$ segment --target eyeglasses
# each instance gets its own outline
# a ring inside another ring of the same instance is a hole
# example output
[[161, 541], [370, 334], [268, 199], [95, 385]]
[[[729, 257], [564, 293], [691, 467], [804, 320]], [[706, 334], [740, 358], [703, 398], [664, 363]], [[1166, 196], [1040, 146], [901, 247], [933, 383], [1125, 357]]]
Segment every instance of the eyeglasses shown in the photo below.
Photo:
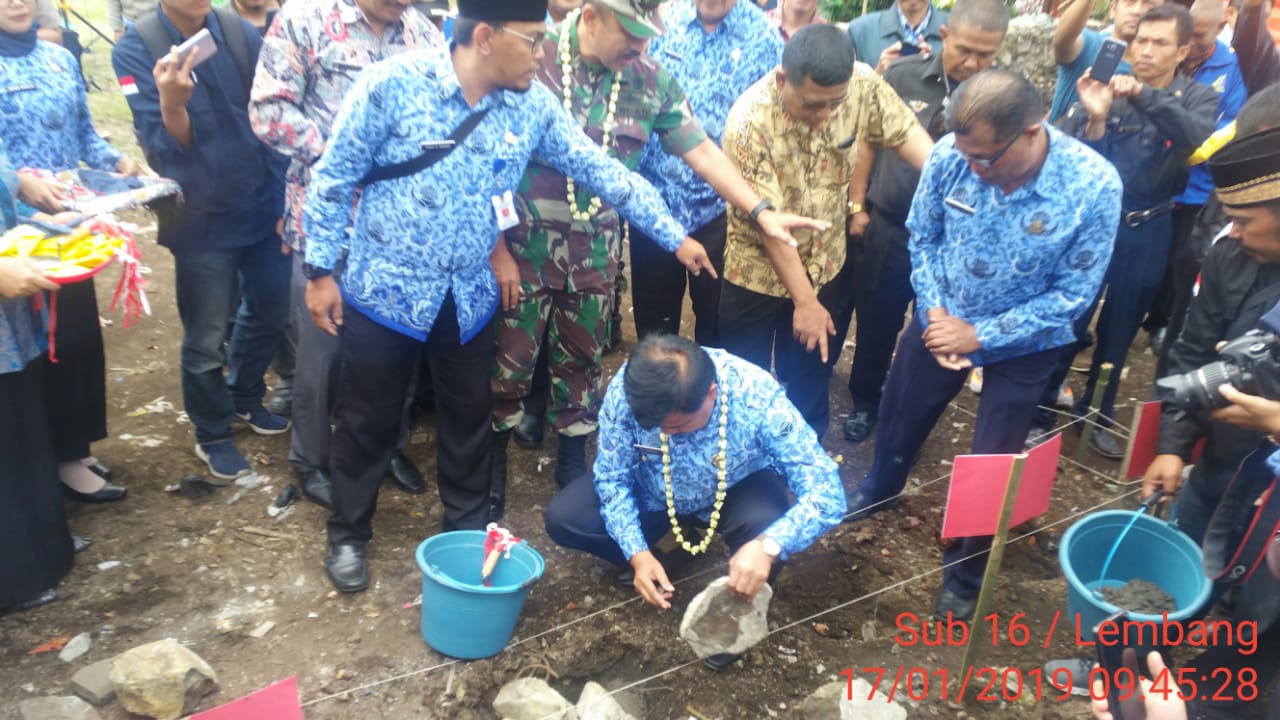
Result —
[[805, 110], [837, 109], [847, 100], [847, 94], [831, 100], [802, 100], [801, 105]]
[[998, 162], [1012, 147], [1022, 136], [1025, 129], [1017, 133], [1009, 143], [1005, 145], [1002, 149], [992, 155], [984, 157], [975, 156], [961, 151], [961, 155], [966, 161], [983, 169], [988, 169]]
[[547, 33], [543, 32], [532, 36], [527, 35], [504, 26], [498, 26], [498, 31], [506, 32], [529, 42], [531, 52], [536, 52], [546, 39]]

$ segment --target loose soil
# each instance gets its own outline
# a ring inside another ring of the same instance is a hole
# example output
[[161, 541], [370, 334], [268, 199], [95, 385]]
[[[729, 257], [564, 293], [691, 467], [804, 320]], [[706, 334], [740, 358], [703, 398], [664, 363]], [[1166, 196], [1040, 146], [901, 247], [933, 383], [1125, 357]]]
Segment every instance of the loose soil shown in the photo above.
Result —
[[[414, 497], [384, 485], [369, 554], [374, 582], [368, 591], [351, 597], [333, 592], [322, 571], [325, 512], [304, 501], [282, 517], [270, 518], [266, 509], [293, 476], [287, 462], [287, 436], [236, 435], [264, 482], [258, 487], [227, 486], [198, 501], [167, 489], [207, 469], [194, 457], [192, 429], [182, 412], [177, 356], [181, 331], [173, 299], [172, 260], [154, 244], [154, 219], [142, 211], [128, 218], [141, 226], [154, 315], [128, 330], [117, 320], [105, 329], [111, 436], [93, 448], [131, 491], [125, 502], [102, 506], [69, 505], [71, 528], [96, 540], [59, 588], [59, 602], [0, 619], [0, 658], [7, 669], [0, 699], [8, 707], [29, 696], [66, 693], [75, 669], [152, 640], [174, 636], [203, 656], [218, 671], [223, 690], [205, 703], [219, 704], [296, 673], [307, 718], [494, 718], [490, 705], [500, 685], [523, 674], [544, 677], [572, 701], [589, 679], [622, 692], [644, 718], [781, 718], [816, 687], [851, 676], [875, 681], [873, 667], [890, 668], [882, 688], [887, 692], [898, 667], [918, 668], [911, 700], [905, 683], [895, 695], [915, 717], [950, 716], [956, 712], [940, 700], [942, 671], [955, 675], [963, 648], [909, 643], [897, 624], [919, 626], [940, 586], [940, 529], [952, 456], [967, 450], [978, 397], [965, 389], [944, 415], [913, 472], [902, 507], [835, 529], [786, 565], [769, 613], [774, 633], [724, 674], [706, 671], [677, 633], [688, 600], [726, 569], [725, 549], [717, 540], [707, 555], [672, 564], [677, 589], [672, 612], [659, 612], [613, 584], [613, 570], [593, 558], [556, 547], [542, 529], [541, 510], [553, 493], [553, 439], [535, 452], [512, 448], [507, 524], [547, 558], [546, 576], [529, 593], [512, 647], [492, 659], [455, 663], [427, 648], [419, 632], [419, 610], [411, 605], [422, 589], [412, 552], [421, 540], [438, 531], [441, 509], [434, 492]], [[983, 641], [978, 665], [1032, 670], [1051, 658], [1081, 654], [1065, 609], [1066, 588], [1058, 565], [1057, 542], [1076, 514], [1134, 489], [1108, 480], [1118, 465], [1086, 452], [1081, 467], [1074, 463], [1075, 433], [1064, 433], [1064, 457], [1048, 514], [1014, 530], [987, 619], [973, 628]], [[853, 446], [842, 439], [839, 426], [849, 407], [845, 387], [851, 352], [846, 352], [832, 383], [833, 425], [823, 444], [838, 460], [846, 488], [855, 488], [869, 464], [872, 441]], [[1023, 718], [1085, 717], [1085, 702], [1040, 700], [1030, 682], [1022, 692], [1006, 691], [1007, 702], [970, 702], [965, 712]], [[95, 637], [90, 652], [70, 666], [52, 654], [26, 655], [50, 637], [87, 631]], [[434, 475], [434, 420], [425, 414], [413, 426], [408, 452], [430, 478]], [[1150, 372], [1150, 355], [1136, 347], [1134, 366], [1119, 397], [1141, 395]], [[617, 369], [633, 339], [628, 307], [624, 348], [606, 359], [606, 378]], [[268, 619], [277, 625], [261, 640], [247, 634]], [[1031, 634], [1028, 642], [1008, 638], [1015, 621]], [[106, 308], [111, 287], [110, 271], [97, 285]], [[104, 709], [107, 720], [129, 717], [115, 704]], [[930, 627], [926, 642], [946, 641], [946, 635]], [[1134, 507], [1132, 497], [1110, 507]], [[123, 565], [99, 571], [107, 560]]]
[[1177, 607], [1173, 598], [1159, 586], [1151, 582], [1139, 579], [1133, 579], [1121, 586], [1108, 586], [1100, 588], [1098, 592], [1109, 603], [1132, 613], [1148, 614], [1158, 616], [1162, 613], [1175, 611]]

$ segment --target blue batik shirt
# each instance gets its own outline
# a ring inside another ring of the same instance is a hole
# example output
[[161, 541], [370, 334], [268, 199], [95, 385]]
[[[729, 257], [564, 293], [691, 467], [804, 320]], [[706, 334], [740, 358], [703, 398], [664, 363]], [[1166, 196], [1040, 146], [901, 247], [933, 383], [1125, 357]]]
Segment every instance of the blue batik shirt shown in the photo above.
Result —
[[974, 174], [954, 143], [954, 133], [937, 142], [922, 172], [907, 222], [917, 314], [922, 325], [928, 326], [927, 310], [939, 307], [975, 326], [982, 349], [967, 356], [976, 365], [989, 364], [1074, 342], [1073, 322], [1089, 307], [1099, 290], [1111, 257], [1121, 206], [1122, 184], [1113, 166], [1093, 150], [1047, 125], [1049, 150], [1039, 174], [1008, 194]]
[[[0, 297], [0, 374], [20, 372], [34, 359], [44, 352], [47, 344], [44, 314], [35, 312], [31, 297], [7, 298]], [[0, 134], [0, 214], [3, 218], [3, 230], [9, 229], [16, 220], [18, 212], [16, 200], [18, 189], [18, 176], [6, 153], [4, 136]]]
[[918, 24], [913, 27], [901, 9], [900, 5], [895, 2], [894, 7], [898, 17], [900, 33], [902, 37], [901, 43], [906, 44], [920, 45], [923, 38], [924, 29], [928, 27], [933, 11], [932, 3], [929, 4], [926, 14]]
[[114, 170], [123, 155], [100, 137], [94, 129], [79, 68], [70, 52], [60, 46], [44, 41], [37, 41], [31, 53], [16, 57], [0, 57], [0, 131], [8, 145], [9, 158], [15, 166], [55, 170], [78, 167], [81, 161], [95, 169]]
[[[667, 32], [653, 39], [649, 48], [650, 55], [678, 80], [708, 136], [719, 146], [730, 109], [741, 94], [780, 63], [783, 46], [782, 37], [753, 2], [739, 1], [710, 34], [702, 26], [692, 0], [676, 0], [661, 7]], [[656, 186], [677, 220], [690, 232], [704, 226], [725, 210], [724, 200], [679, 157], [666, 154], [657, 138], [651, 138], [640, 161], [639, 172]]]
[[[745, 360], [718, 349], [707, 349], [716, 368], [717, 398], [707, 425], [696, 431], [670, 436], [669, 447], [674, 503], [678, 514], [708, 521], [713, 505], [718, 482], [714, 458], [719, 452], [719, 417], [727, 388], [729, 413], [726, 427], [727, 485], [731, 487], [753, 473], [766, 468], [784, 477], [797, 502], [764, 532], [782, 546], [784, 558], [805, 548], [843, 519], [847, 502], [835, 462], [824, 451], [816, 434], [786, 397], [784, 390], [768, 372]], [[649, 548], [641, 530], [639, 512], [666, 512], [667, 502], [660, 454], [637, 447], [660, 448], [659, 428], [642, 429], [630, 410], [624, 390], [625, 364], [611, 381], [601, 409], [594, 475], [606, 528], [628, 558]]]
[[[493, 198], [515, 192], [531, 156], [580, 183], [672, 253], [685, 238], [652, 186], [604, 153], [600, 146], [590, 141], [549, 90], [536, 81], [527, 92], [495, 91], [484, 97], [474, 109], [466, 102], [447, 47], [405, 53], [365, 68], [346, 97], [323, 156], [314, 168], [304, 215], [307, 264], [334, 270], [344, 248], [349, 252], [340, 282], [346, 301], [378, 323], [416, 339], [426, 339], [447, 295], [452, 291], [463, 343], [471, 338], [489, 321], [498, 304], [498, 290], [489, 259], [500, 232]], [[412, 175], [370, 184], [362, 192], [349, 239], [347, 227], [356, 188], [371, 168], [406, 161], [421, 154], [423, 142], [444, 140], [469, 115], [487, 107], [488, 114], [459, 147], [431, 167]]]

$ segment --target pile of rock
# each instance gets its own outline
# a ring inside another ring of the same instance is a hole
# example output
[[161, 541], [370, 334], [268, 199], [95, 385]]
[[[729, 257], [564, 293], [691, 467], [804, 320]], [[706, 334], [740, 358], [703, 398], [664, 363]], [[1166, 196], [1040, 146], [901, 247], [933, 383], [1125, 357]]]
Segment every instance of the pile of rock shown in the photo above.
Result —
[[175, 720], [190, 712], [207, 696], [218, 689], [216, 673], [203, 659], [174, 639], [170, 638], [137, 647], [115, 657], [97, 661], [78, 670], [71, 679], [71, 689], [77, 696], [44, 697], [25, 700], [18, 705], [22, 720], [99, 720], [100, 716], [94, 706], [101, 707], [118, 700], [123, 708], [132, 713], [157, 720]]

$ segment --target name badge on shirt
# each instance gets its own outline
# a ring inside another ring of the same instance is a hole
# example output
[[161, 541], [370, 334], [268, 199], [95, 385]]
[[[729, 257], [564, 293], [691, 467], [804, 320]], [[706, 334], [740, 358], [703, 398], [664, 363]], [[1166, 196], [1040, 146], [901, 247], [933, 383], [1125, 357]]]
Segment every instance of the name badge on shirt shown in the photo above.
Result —
[[499, 195], [495, 195], [491, 197], [494, 208], [497, 221], [500, 230], [506, 230], [515, 227], [518, 223], [518, 218], [514, 204], [512, 191], [508, 190]]
[[6, 87], [6, 93], [15, 93], [36, 90], [37, 86], [31, 83], [17, 85]]

